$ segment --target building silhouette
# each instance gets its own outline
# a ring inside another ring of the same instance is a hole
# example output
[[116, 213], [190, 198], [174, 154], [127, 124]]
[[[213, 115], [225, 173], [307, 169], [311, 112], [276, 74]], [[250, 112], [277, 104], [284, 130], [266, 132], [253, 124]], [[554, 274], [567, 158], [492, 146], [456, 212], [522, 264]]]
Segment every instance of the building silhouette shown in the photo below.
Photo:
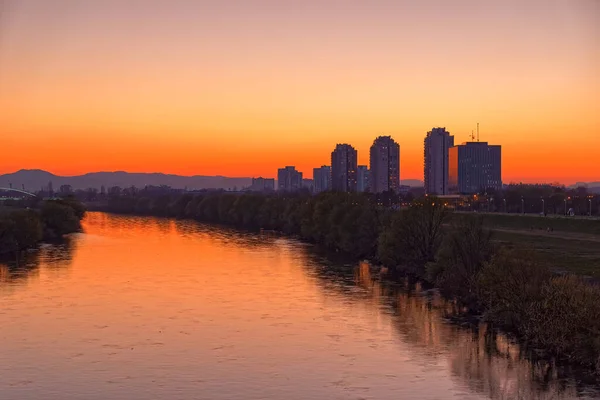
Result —
[[351, 192], [355, 192], [357, 189], [357, 152], [350, 144], [337, 144], [335, 149], [331, 154], [331, 176], [332, 190], [336, 191]]
[[290, 192], [300, 190], [302, 187], [302, 173], [296, 170], [295, 166], [287, 166], [278, 170], [278, 190]]
[[369, 191], [370, 172], [367, 165], [359, 165], [357, 171], [357, 191], [360, 192], [365, 192]]
[[322, 166], [318, 168], [313, 168], [313, 192], [318, 193], [331, 190], [331, 166]]
[[61, 185], [60, 188], [60, 193], [64, 195], [65, 194], [69, 194], [73, 193], [73, 189], [71, 185]]
[[264, 192], [275, 191], [275, 179], [269, 178], [257, 177], [259, 178], [252, 178], [252, 183], [248, 190], [251, 191]]
[[449, 149], [454, 146], [454, 137], [444, 128], [437, 127], [428, 132], [424, 141], [424, 182], [426, 194], [435, 195], [444, 195], [449, 194], [448, 176], [449, 178], [448, 170], [449, 166], [448, 159]]
[[309, 191], [311, 194], [314, 190], [314, 183], [313, 179], [305, 178], [303, 178], [302, 181], [302, 188]]
[[460, 145], [449, 148], [449, 189], [450, 193], [459, 194], [473, 194], [485, 191], [489, 189], [502, 190], [501, 165], [501, 145], [490, 145], [486, 142], [467, 142]]
[[389, 136], [380, 136], [375, 139], [370, 149], [370, 188], [372, 192], [377, 193], [388, 191], [398, 191], [400, 184], [400, 146]]

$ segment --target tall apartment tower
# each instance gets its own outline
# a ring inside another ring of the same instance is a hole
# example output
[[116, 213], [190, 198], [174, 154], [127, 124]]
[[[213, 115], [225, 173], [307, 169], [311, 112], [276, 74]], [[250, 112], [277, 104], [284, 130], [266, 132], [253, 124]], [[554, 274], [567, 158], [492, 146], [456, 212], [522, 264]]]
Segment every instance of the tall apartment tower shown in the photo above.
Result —
[[322, 166], [319, 168], [313, 168], [313, 192], [318, 193], [331, 190], [331, 166]]
[[449, 166], [448, 159], [449, 149], [454, 146], [454, 137], [444, 128], [437, 127], [431, 130], [427, 135], [424, 141], [424, 181], [426, 193], [432, 195], [444, 195], [449, 194], [448, 176]]
[[369, 191], [370, 185], [370, 171], [368, 170], [368, 166], [364, 165], [358, 165], [357, 176], [357, 191], [360, 192], [365, 192]]
[[375, 139], [370, 149], [370, 188], [372, 192], [377, 193], [388, 191], [398, 191], [400, 187], [400, 146], [389, 136], [380, 136]]
[[294, 166], [285, 166], [287, 167], [278, 169], [278, 190], [281, 191], [288, 191], [288, 192], [300, 190], [302, 187], [302, 173], [296, 170]]
[[336, 191], [353, 192], [357, 191], [357, 152], [350, 144], [337, 144], [335, 149], [331, 154], [331, 176], [332, 190]]
[[475, 194], [489, 189], [502, 190], [501, 165], [501, 145], [490, 145], [486, 142], [468, 142], [449, 148], [449, 189], [451, 193], [464, 194]]

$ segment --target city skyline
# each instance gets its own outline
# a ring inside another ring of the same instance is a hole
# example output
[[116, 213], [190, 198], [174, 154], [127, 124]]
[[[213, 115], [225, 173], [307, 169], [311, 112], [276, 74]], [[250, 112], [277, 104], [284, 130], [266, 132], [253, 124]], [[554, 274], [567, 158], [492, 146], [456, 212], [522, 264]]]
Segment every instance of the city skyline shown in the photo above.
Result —
[[401, 0], [277, 2], [273, 0], [251, 0], [243, 3], [198, 1], [78, 2], [67, 0], [2, 1], [0, 33], [0, 150], [0, 174], [36, 168], [67, 176], [99, 171], [156, 172], [185, 175], [263, 176], [273, 178], [278, 167], [292, 163], [309, 177], [314, 166], [327, 164], [332, 143], [351, 143], [358, 151], [358, 164], [368, 164], [368, 149], [374, 136], [391, 135], [402, 145], [401, 178], [423, 180], [422, 136], [434, 126], [445, 126], [455, 137], [455, 143], [466, 142], [479, 121], [480, 140], [503, 145], [503, 181], [508, 182], [557, 182], [565, 184], [600, 180], [595, 158], [600, 145], [600, 123], [596, 95], [600, 90], [600, 27], [595, 22], [600, 2], [589, 0], [479, 2], [472, 0], [407, 2]]

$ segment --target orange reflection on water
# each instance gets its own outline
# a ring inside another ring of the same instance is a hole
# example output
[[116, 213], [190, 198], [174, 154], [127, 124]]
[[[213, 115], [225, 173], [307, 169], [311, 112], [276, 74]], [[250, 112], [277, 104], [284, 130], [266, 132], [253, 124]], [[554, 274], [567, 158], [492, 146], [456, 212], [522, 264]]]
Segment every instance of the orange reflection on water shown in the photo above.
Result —
[[477, 330], [463, 328], [445, 321], [454, 308], [436, 294], [411, 284], [390, 284], [377, 279], [370, 264], [344, 265], [319, 256], [305, 245], [292, 240], [200, 225], [193, 222], [90, 213], [84, 222], [85, 234], [74, 235], [66, 245], [45, 247], [20, 267], [1, 265], [0, 298], [4, 307], [0, 314], [0, 364], [0, 387], [9, 399], [55, 399], [102, 398], [137, 400], [149, 398], [272, 399], [412, 398], [427, 399], [454, 398], [475, 399], [576, 398], [579, 389], [570, 381], [544, 378], [548, 371], [520, 358], [518, 347], [503, 337], [489, 335], [484, 325]]

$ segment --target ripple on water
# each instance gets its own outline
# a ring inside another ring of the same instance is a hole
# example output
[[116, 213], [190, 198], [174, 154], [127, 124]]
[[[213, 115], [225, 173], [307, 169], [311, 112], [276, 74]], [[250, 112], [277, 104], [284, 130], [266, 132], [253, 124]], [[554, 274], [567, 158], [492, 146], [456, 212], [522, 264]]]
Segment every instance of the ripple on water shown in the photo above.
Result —
[[405, 292], [399, 285], [387, 285], [371, 277], [369, 264], [336, 264], [312, 252], [309, 246], [284, 238], [258, 235], [183, 221], [90, 213], [84, 222], [85, 234], [75, 235], [62, 246], [45, 246], [30, 255], [23, 268], [0, 264], [0, 396], [1, 400], [148, 399], [242, 399], [246, 400], [365, 399], [560, 399], [593, 398], [598, 393], [569, 376], [560, 378], [544, 365], [535, 366], [519, 357], [518, 347], [500, 337], [492, 342], [484, 325], [473, 330], [446, 323], [447, 305], [434, 293]]

